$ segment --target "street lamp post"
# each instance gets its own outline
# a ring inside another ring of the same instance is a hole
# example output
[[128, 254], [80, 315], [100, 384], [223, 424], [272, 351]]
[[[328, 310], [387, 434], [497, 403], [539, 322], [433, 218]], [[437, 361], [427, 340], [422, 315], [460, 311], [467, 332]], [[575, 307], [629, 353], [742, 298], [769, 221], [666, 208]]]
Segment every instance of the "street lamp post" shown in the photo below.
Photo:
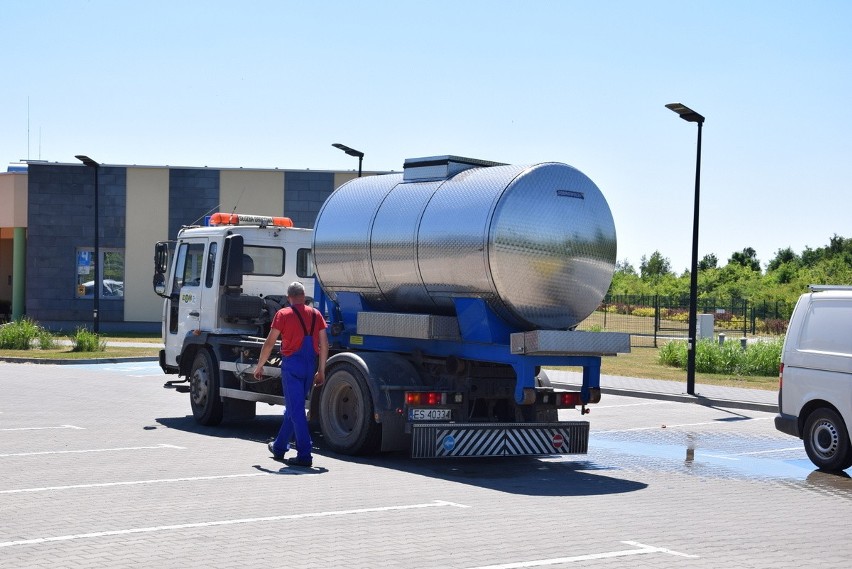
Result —
[[359, 161], [358, 173], [358, 177], [361, 177], [362, 171], [362, 164], [364, 153], [360, 151], [351, 148], [345, 145], [338, 143], [333, 143], [332, 146], [339, 149], [343, 151], [348, 155], [358, 157]]
[[700, 194], [700, 178], [701, 156], [702, 130], [705, 117], [680, 103], [670, 103], [665, 106], [680, 116], [684, 120], [697, 123], [698, 128], [697, 143], [697, 152], [695, 178], [694, 216], [693, 222], [692, 253], [690, 275], [690, 295], [687, 364], [687, 394], [695, 395], [695, 360], [697, 345], [697, 295], [698, 259], [699, 198]]
[[99, 334], [99, 302], [101, 283], [99, 276], [100, 265], [99, 260], [99, 207], [98, 203], [99, 193], [99, 168], [100, 164], [87, 156], [83, 155], [77, 155], [74, 157], [83, 162], [85, 166], [90, 167], [94, 170], [94, 253], [94, 283], [93, 290], [94, 294], [93, 305], [93, 330], [95, 334]]

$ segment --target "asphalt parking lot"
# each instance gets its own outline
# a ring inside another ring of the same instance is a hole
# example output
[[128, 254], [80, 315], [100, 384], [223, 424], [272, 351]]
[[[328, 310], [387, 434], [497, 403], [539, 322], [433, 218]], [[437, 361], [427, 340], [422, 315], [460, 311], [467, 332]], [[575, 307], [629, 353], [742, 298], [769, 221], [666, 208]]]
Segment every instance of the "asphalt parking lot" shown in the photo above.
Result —
[[[847, 567], [852, 553], [845, 530], [852, 511], [852, 479], [813, 470], [799, 441], [775, 431], [770, 412], [696, 405], [673, 401], [607, 395], [588, 417], [592, 432], [587, 456], [499, 459], [417, 460], [395, 454], [351, 459], [328, 452], [318, 436], [313, 469], [291, 468], [272, 460], [264, 445], [280, 424], [281, 407], [259, 406], [257, 420], [206, 429], [194, 424], [186, 395], [163, 389], [164, 376], [151, 363], [65, 366], [0, 363], [0, 567], [244, 567], [248, 566], [521, 568], [526, 567]], [[566, 419], [579, 419], [578, 413], [566, 410]]]

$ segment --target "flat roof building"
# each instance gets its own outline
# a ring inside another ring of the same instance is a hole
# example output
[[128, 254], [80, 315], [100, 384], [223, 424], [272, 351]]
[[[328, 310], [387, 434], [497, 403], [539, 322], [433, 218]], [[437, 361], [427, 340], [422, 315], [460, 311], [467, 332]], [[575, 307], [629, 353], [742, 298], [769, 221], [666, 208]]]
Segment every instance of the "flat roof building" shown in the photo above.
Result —
[[[354, 171], [340, 171], [116, 165], [98, 166], [98, 245], [102, 290], [99, 300], [100, 331], [159, 331], [163, 300], [152, 291], [153, 251], [155, 242], [173, 240], [182, 226], [203, 223], [205, 217], [217, 212], [237, 212], [290, 217], [297, 227], [312, 227], [319, 209], [334, 189], [358, 175]], [[31, 161], [10, 166], [8, 172], [0, 173], [0, 321], [26, 316], [51, 329], [67, 331], [91, 325], [94, 301], [95, 197], [95, 169], [80, 163], [54, 163]]]

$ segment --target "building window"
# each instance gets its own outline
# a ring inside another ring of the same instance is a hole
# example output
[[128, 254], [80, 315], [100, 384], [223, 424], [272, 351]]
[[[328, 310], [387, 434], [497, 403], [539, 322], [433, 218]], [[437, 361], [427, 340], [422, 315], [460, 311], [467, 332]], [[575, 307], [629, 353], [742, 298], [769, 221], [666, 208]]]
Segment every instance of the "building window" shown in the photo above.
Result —
[[[124, 268], [125, 254], [123, 249], [99, 249], [100, 261], [98, 265], [102, 285], [99, 298], [110, 299], [124, 299]], [[93, 298], [96, 279], [94, 275], [94, 248], [78, 248], [76, 252], [76, 298]]]

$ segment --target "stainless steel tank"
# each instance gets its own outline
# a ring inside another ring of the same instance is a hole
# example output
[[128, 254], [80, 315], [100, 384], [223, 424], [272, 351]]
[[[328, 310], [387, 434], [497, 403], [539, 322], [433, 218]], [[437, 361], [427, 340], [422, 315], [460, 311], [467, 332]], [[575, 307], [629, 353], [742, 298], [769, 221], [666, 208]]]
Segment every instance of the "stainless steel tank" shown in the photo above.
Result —
[[322, 206], [315, 223], [313, 251], [317, 277], [332, 299], [341, 291], [359, 292], [374, 310], [439, 314], [454, 314], [453, 297], [479, 297], [504, 319], [519, 330], [571, 328], [590, 315], [601, 302], [609, 286], [616, 263], [616, 233], [609, 206], [597, 186], [579, 170], [564, 164], [507, 165], [450, 156], [406, 160], [404, 173], [358, 178], [339, 187]]

